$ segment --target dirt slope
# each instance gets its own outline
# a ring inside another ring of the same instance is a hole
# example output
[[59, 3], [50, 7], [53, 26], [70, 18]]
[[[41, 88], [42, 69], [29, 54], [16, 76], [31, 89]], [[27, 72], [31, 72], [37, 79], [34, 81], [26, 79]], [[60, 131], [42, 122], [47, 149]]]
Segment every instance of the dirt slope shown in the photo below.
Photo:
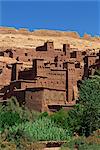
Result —
[[54, 47], [57, 48], [62, 48], [62, 44], [67, 43], [71, 44], [71, 47], [82, 49], [84, 50], [88, 48], [91, 49], [96, 49], [96, 50], [100, 49], [100, 37], [91, 37], [90, 35], [84, 34], [86, 35], [82, 38], [75, 32], [65, 32], [49, 30], [39, 30], [33, 31], [31, 32], [26, 29], [19, 29], [19, 30], [12, 28], [8, 28], [0, 27], [0, 47], [15, 47], [28, 48], [32, 48], [36, 47], [40, 45], [43, 45], [45, 41], [49, 40], [53, 40], [54, 42]]

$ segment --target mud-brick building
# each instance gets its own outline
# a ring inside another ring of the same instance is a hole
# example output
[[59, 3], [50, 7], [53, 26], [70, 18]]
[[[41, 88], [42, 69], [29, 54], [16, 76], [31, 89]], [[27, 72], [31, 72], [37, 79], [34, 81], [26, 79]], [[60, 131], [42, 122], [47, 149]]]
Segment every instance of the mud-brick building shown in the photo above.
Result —
[[[13, 48], [2, 50], [1, 50], [0, 54], [0, 58], [2, 57], [3, 58], [12, 60], [11, 62], [5, 61], [3, 65], [1, 61], [0, 64], [0, 73], [1, 71], [0, 78], [1, 83], [0, 88], [1, 86], [0, 93], [0, 100], [4, 100], [11, 97], [11, 96], [15, 96], [19, 102], [20, 104], [24, 104], [26, 106], [30, 109], [33, 109], [39, 111], [56, 111], [62, 108], [63, 107], [65, 107], [69, 109], [75, 104], [78, 97], [78, 84], [82, 79], [86, 79], [90, 75], [94, 74], [95, 69], [100, 68], [100, 51], [97, 53], [91, 50], [91, 52], [80, 50], [76, 48], [71, 48], [69, 44], [63, 44], [63, 48], [61, 49], [55, 49], [52, 41], [48, 41], [42, 46], [37, 47], [34, 49], [29, 49]], [[3, 80], [5, 81], [7, 82], [3, 82]]]

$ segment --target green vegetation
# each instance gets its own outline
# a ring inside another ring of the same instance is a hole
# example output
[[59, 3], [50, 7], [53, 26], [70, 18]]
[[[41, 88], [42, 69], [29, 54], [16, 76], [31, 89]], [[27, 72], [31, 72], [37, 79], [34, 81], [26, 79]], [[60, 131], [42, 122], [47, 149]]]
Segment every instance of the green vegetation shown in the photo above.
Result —
[[[83, 81], [80, 87], [79, 96], [79, 98], [78, 102], [72, 110], [66, 111], [62, 109], [54, 114], [50, 115], [49, 116], [47, 112], [41, 113], [30, 111], [24, 107], [20, 107], [16, 99], [13, 97], [4, 105], [0, 104], [0, 149], [9, 150], [11, 149], [16, 150], [37, 149], [43, 148], [44, 144], [35, 144], [39, 141], [67, 141], [67, 144], [62, 147], [62, 150], [67, 148], [72, 149], [74, 149], [77, 145], [79, 150], [99, 150], [100, 148], [100, 111], [100, 76], [96, 75], [90, 79]], [[99, 134], [94, 133], [94, 131], [99, 131]], [[74, 135], [78, 135], [78, 138], [74, 137]]]
[[38, 119], [34, 122], [27, 122], [23, 124], [19, 124], [18, 126], [14, 126], [10, 128], [9, 129], [9, 133], [8, 135], [9, 139], [13, 141], [14, 139], [16, 139], [14, 140], [19, 139], [19, 138], [21, 135], [24, 139], [26, 136], [27, 140], [32, 141], [57, 141], [66, 140], [70, 139], [70, 135], [68, 131], [61, 128], [56, 127], [55, 125], [50, 119], [46, 118], [41, 118], [43, 119]]
[[87, 138], [85, 137], [74, 137], [69, 141], [65, 144], [62, 145], [61, 150], [66, 150], [66, 148], [70, 150], [74, 150], [76, 148], [79, 150], [99, 150], [100, 148], [100, 130], [98, 130], [95, 132]]
[[96, 130], [100, 128], [100, 78], [99, 76], [95, 76], [91, 79], [90, 79], [83, 81], [83, 82], [80, 88], [79, 96], [79, 100], [77, 104], [75, 105], [74, 109], [73, 109], [68, 112], [64, 112], [64, 110], [62, 110], [52, 115], [51, 118], [55, 123], [63, 128], [68, 129], [70, 129], [74, 135], [74, 132], [79, 133], [77, 134], [83, 136], [88, 136]]
[[23, 107], [20, 107], [15, 98], [13, 98], [9, 100], [6, 105], [0, 105], [0, 138], [1, 136], [0, 145], [1, 147], [6, 149], [7, 146], [7, 149], [10, 145], [10, 147], [14, 146], [15, 149], [22, 149], [22, 150], [28, 146], [29, 147], [36, 147], [36, 144], [34, 144], [38, 141], [57, 141], [68, 140], [71, 138], [69, 130], [63, 128], [59, 126], [59, 127], [55, 124], [53, 120], [51, 119], [50, 118], [47, 113], [40, 114], [40, 113], [35, 112], [31, 112], [27, 109]]
[[28, 123], [26, 123], [24, 130], [24, 131], [27, 135], [29, 137], [34, 140], [39, 141], [53, 141], [51, 140], [56, 141], [66, 140], [70, 138], [70, 135], [68, 131], [63, 129], [60, 127], [59, 128], [55, 126], [55, 125], [50, 119], [46, 118], [42, 118], [42, 119], [37, 120], [33, 123], [32, 124]]
[[96, 69], [94, 75], [96, 75], [100, 76], [100, 69], [97, 70]]
[[82, 123], [83, 131], [87, 137], [89, 135], [94, 131], [100, 128], [100, 76], [95, 76], [91, 79], [87, 79], [89, 80], [84, 81], [80, 89], [80, 93], [78, 94], [80, 94], [79, 103], [81, 108], [83, 112], [82, 119]]
[[4, 105], [0, 104], [0, 132], [4, 131], [4, 129], [6, 129], [15, 125], [17, 126], [17, 125], [21, 123], [26, 123], [24, 122], [29, 121], [33, 120], [34, 121], [39, 115], [39, 113], [37, 112], [30, 112], [27, 108], [21, 107], [20, 107], [18, 102], [17, 101], [13, 96], [9, 101], [10, 102], [8, 102]]
[[88, 143], [86, 140], [86, 138], [80, 137], [81, 138], [71, 140], [71, 141], [66, 144], [64, 144], [61, 148], [61, 150], [66, 150], [66, 148], [69, 148], [69, 150], [74, 150], [75, 148], [79, 150], [99, 150], [100, 148], [100, 144], [95, 143], [91, 142], [93, 143]]

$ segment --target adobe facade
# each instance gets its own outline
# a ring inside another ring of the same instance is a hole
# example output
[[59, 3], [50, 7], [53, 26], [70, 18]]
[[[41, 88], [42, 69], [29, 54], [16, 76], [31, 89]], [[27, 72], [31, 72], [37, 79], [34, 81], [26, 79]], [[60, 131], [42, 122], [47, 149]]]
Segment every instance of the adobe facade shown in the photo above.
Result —
[[[0, 54], [0, 58], [4, 59], [0, 61], [0, 101], [6, 100], [6, 99], [12, 97], [10, 96], [15, 96], [19, 102], [20, 104], [24, 104], [26, 106], [30, 109], [33, 109], [41, 112], [48, 111], [54, 111], [58, 110], [63, 107], [65, 107], [69, 109], [75, 104], [77, 99], [78, 99], [78, 84], [81, 80], [86, 79], [90, 76], [88, 75], [93, 75], [95, 69], [99, 69], [100, 67], [100, 50], [99, 52], [95, 52], [95, 50], [88, 50], [86, 51], [80, 50], [76, 48], [71, 48], [69, 44], [63, 44], [63, 48], [61, 49], [55, 49], [52, 41], [47, 41], [44, 45], [34, 48], [24, 49], [26, 48], [1, 48]], [[7, 60], [5, 59], [10, 59], [13, 61], [3, 61], [3, 60]]]

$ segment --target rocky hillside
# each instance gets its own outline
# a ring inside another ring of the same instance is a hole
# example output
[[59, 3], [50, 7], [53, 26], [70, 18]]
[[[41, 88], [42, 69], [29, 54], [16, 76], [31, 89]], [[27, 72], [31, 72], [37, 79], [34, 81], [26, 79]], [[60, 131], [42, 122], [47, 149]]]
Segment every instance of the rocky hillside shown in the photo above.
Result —
[[45, 41], [49, 40], [53, 40], [54, 42], [54, 47], [57, 48], [62, 48], [62, 45], [65, 43], [67, 43], [71, 44], [71, 47], [78, 48], [82, 50], [89, 49], [94, 49], [98, 51], [100, 48], [100, 37], [90, 37], [92, 36], [85, 33], [83, 37], [81, 38], [77, 32], [66, 32], [50, 30], [40, 30], [30, 31], [26, 29], [20, 29], [18, 30], [14, 28], [0, 27], [0, 47], [15, 47], [28, 48], [32, 48], [36, 47], [40, 45], [43, 45]]

